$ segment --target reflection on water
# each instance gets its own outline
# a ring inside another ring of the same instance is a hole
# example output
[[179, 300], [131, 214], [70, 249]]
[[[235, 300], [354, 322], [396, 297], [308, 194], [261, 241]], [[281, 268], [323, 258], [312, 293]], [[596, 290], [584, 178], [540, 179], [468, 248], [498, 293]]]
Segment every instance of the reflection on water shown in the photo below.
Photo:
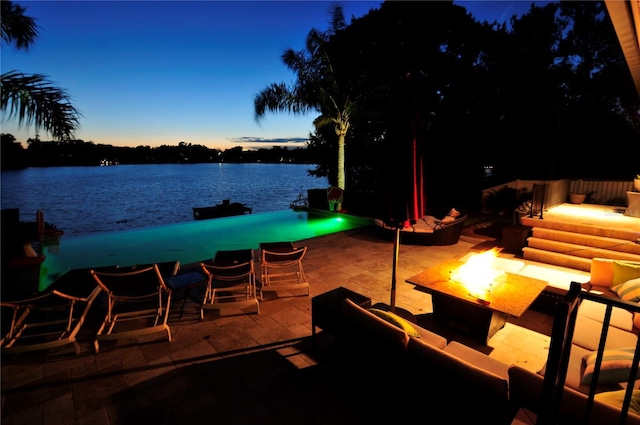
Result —
[[53, 251], [45, 251], [46, 259], [41, 268], [40, 289], [44, 289], [66, 272], [73, 269], [117, 265], [124, 266], [138, 264], [172, 261], [179, 260], [183, 265], [213, 258], [217, 250], [244, 249], [257, 249], [261, 242], [296, 241], [360, 227], [371, 224], [370, 220], [347, 215], [321, 212], [311, 214], [306, 211], [295, 211], [288, 209], [278, 211], [144, 228], [140, 229], [75, 237], [63, 237]]

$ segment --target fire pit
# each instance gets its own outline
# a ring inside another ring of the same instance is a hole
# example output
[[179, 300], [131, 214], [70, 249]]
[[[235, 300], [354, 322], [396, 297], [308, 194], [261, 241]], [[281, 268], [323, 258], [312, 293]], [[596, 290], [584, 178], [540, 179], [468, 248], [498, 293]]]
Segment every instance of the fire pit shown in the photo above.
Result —
[[520, 317], [547, 286], [547, 282], [528, 277], [495, 270], [490, 263], [499, 251], [492, 250], [471, 257], [466, 263], [458, 260], [446, 261], [405, 280], [432, 294], [433, 318], [437, 324], [454, 328], [470, 335], [485, 344], [506, 322], [507, 316]]

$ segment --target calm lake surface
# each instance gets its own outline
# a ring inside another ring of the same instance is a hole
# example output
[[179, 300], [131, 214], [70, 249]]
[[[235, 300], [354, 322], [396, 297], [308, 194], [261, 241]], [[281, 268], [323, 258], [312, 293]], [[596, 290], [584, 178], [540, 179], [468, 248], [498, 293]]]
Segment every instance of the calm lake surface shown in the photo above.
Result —
[[20, 221], [35, 221], [37, 209], [44, 211], [45, 221], [64, 231], [63, 239], [80, 236], [194, 221], [192, 208], [216, 205], [224, 199], [245, 204], [256, 213], [284, 210], [289, 209], [291, 202], [303, 193], [305, 197], [308, 189], [328, 187], [327, 179], [309, 176], [307, 172], [314, 165], [282, 164], [160, 164], [156, 165], [123, 165], [103, 167], [63, 167], [31, 168], [13, 171], [1, 171], [1, 208], [20, 208]]

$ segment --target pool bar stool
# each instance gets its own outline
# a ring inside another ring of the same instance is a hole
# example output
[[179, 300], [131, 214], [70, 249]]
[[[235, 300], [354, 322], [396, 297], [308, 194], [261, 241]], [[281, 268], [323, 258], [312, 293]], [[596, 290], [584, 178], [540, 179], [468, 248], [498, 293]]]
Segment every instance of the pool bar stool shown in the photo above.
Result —
[[257, 298], [255, 268], [252, 249], [244, 249], [240, 250], [222, 250], [217, 252], [213, 260], [201, 262], [201, 269], [208, 279], [204, 300], [202, 306], [202, 310], [221, 310], [225, 308], [239, 309], [243, 311], [255, 308], [255, 313], [259, 314], [259, 303]]

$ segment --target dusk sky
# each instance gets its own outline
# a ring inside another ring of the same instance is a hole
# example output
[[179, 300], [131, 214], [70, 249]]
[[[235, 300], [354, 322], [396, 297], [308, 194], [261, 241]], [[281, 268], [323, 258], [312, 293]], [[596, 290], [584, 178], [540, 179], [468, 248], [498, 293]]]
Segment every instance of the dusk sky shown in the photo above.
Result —
[[[220, 149], [242, 146], [248, 148], [279, 146], [302, 146], [313, 129], [314, 113], [298, 116], [282, 113], [268, 113], [258, 124], [254, 119], [253, 101], [256, 94], [272, 83], [292, 83], [296, 77], [282, 62], [281, 56], [287, 48], [302, 50], [309, 29], [327, 30], [331, 1], [50, 1], [15, 1], [26, 8], [26, 15], [36, 19], [41, 31], [34, 45], [27, 53], [2, 44], [1, 73], [13, 70], [43, 74], [70, 95], [72, 103], [82, 115], [75, 138], [96, 143], [135, 147], [141, 145], [174, 145], [184, 142]], [[504, 20], [527, 11], [532, 1], [455, 1], [481, 20]], [[346, 22], [380, 6], [381, 1], [342, 1]], [[1, 132], [13, 134], [23, 144], [37, 133], [33, 127], [21, 127], [3, 115]], [[40, 130], [40, 140], [51, 140], [50, 135]]]

